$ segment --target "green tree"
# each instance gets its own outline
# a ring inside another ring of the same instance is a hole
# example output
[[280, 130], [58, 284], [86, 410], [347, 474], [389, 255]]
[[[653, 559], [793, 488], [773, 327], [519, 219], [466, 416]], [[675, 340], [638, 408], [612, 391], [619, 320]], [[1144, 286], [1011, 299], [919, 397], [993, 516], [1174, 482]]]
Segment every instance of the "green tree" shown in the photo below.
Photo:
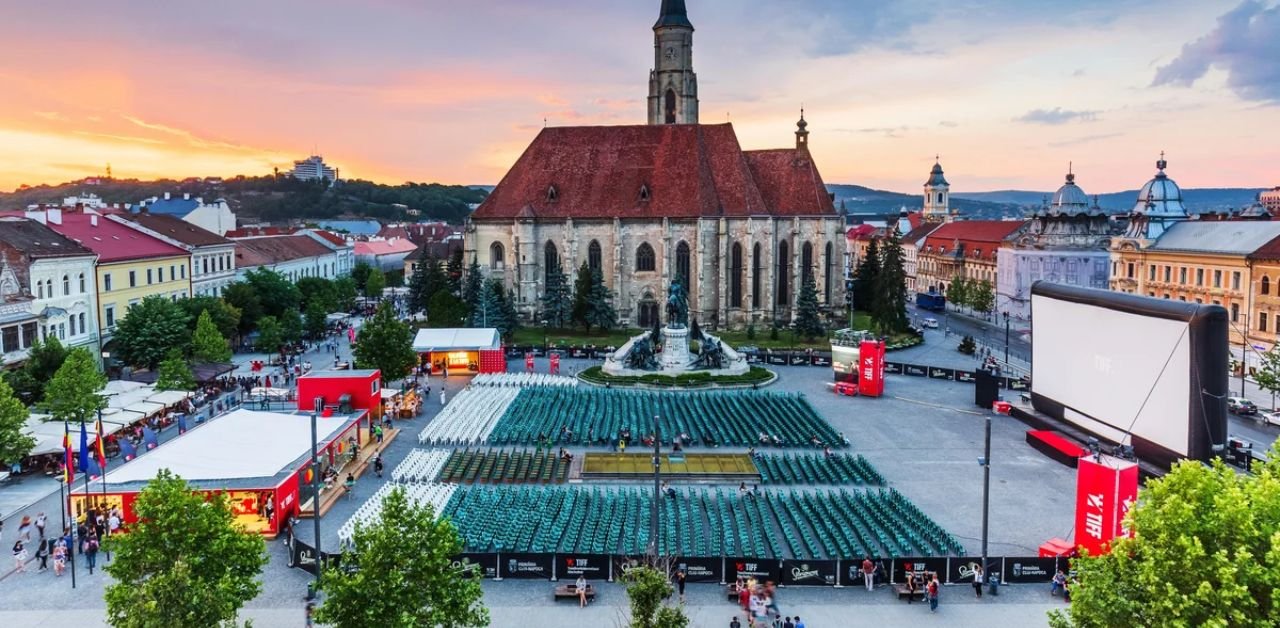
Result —
[[588, 333], [592, 325], [604, 331], [611, 330], [617, 323], [617, 315], [612, 304], [613, 294], [605, 285], [600, 270], [591, 271], [591, 281], [588, 302], [587, 318], [588, 322]]
[[304, 323], [300, 312], [294, 307], [283, 312], [278, 319], [281, 330], [282, 340], [287, 344], [293, 344], [301, 341], [304, 331]]
[[283, 330], [278, 320], [273, 316], [263, 316], [258, 322], [258, 335], [255, 344], [255, 348], [260, 352], [271, 354], [279, 353], [284, 344]]
[[1271, 349], [1261, 355], [1260, 365], [1254, 374], [1254, 379], [1260, 388], [1271, 393], [1274, 401], [1275, 395], [1280, 392], [1280, 350], [1274, 345]]
[[364, 291], [366, 298], [375, 299], [381, 299], [386, 283], [385, 275], [380, 268], [372, 268], [369, 273], [364, 286]]
[[15, 394], [27, 404], [39, 403], [43, 398], [45, 387], [65, 361], [69, 351], [55, 336], [51, 335], [44, 339], [37, 338], [29, 350], [28, 357], [21, 368], [4, 373], [5, 377]]
[[367, 262], [357, 261], [353, 267], [350, 275], [358, 288], [363, 289], [373, 268]]
[[92, 418], [98, 410], [106, 407], [106, 398], [98, 393], [107, 385], [106, 377], [98, 369], [93, 355], [85, 347], [78, 347], [70, 350], [65, 361], [46, 386], [44, 401], [38, 406], [50, 415], [50, 420], [78, 423]]
[[209, 311], [204, 309], [199, 315], [191, 342], [191, 353], [194, 360], [201, 362], [209, 362], [226, 363], [231, 361], [232, 353], [226, 337], [217, 328]]
[[260, 268], [249, 271], [245, 276], [245, 280], [254, 288], [260, 302], [263, 314], [279, 317], [288, 310], [298, 308], [302, 299], [301, 292], [295, 284], [276, 271], [264, 268]]
[[374, 316], [361, 327], [353, 351], [357, 368], [380, 370], [383, 383], [397, 380], [407, 376], [419, 358], [413, 348], [413, 332], [408, 325], [397, 318], [391, 304], [384, 303], [379, 307]]
[[402, 268], [389, 271], [384, 274], [384, 276], [386, 287], [400, 288], [405, 286], [405, 280], [404, 271]]
[[881, 267], [881, 257], [878, 239], [872, 239], [867, 248], [864, 256], [855, 270], [854, 299], [854, 307], [859, 310], [871, 312], [875, 304], [875, 287]]
[[574, 293], [570, 315], [572, 322], [583, 326], [589, 335], [592, 324], [590, 320], [590, 301], [592, 286], [592, 272], [587, 263], [583, 262], [577, 272], [574, 287]]
[[624, 577], [630, 609], [629, 628], [687, 628], [689, 621], [682, 608], [665, 604], [664, 600], [672, 595], [673, 587], [667, 575], [661, 570], [648, 566], [639, 566], [626, 570]]
[[424, 310], [428, 300], [424, 292], [427, 274], [427, 266], [424, 259], [420, 259], [417, 263], [414, 264], [413, 271], [409, 279], [408, 305], [410, 312], [418, 312]]
[[473, 258], [472, 264], [468, 267], [462, 287], [460, 296], [463, 303], [468, 304], [473, 304], [477, 302], [481, 294], [484, 278], [480, 266], [477, 261]]
[[319, 302], [312, 302], [308, 307], [304, 316], [304, 330], [307, 336], [313, 339], [319, 339], [324, 337], [328, 330], [327, 313], [325, 308]]
[[302, 277], [296, 283], [302, 298], [300, 305], [300, 311], [307, 311], [314, 304], [318, 305], [325, 314], [338, 310], [339, 301], [335, 282], [326, 278], [318, 277]]
[[452, 328], [465, 326], [469, 315], [469, 307], [446, 290], [437, 290], [428, 305], [427, 313], [428, 327], [437, 328]]
[[334, 280], [335, 293], [337, 300], [337, 306], [334, 311], [348, 312], [354, 309], [358, 293], [357, 285], [353, 278], [348, 276], [344, 276]]
[[545, 291], [542, 300], [542, 318], [549, 327], [556, 328], [562, 328], [569, 325], [573, 300], [569, 290], [568, 279], [557, 259], [552, 267], [547, 273]]
[[[351, 549], [344, 553], [342, 564], [325, 570], [320, 585], [326, 600], [316, 611], [317, 622], [345, 627], [379, 626], [385, 628], [412, 628], [420, 626], [479, 627], [489, 625], [488, 610], [483, 606], [480, 580], [475, 574], [463, 572], [454, 562], [454, 557], [463, 551], [463, 543], [448, 518], [438, 518], [429, 504], [418, 505], [409, 501], [401, 487], [384, 496], [378, 517], [367, 524], [358, 523], [352, 538]], [[406, 541], [413, 548], [406, 552]]]
[[499, 303], [499, 294], [492, 289], [489, 282], [485, 282], [477, 295], [475, 302], [470, 304], [470, 310], [468, 314], [466, 326], [473, 328], [498, 328], [502, 323], [503, 312]]
[[239, 609], [261, 591], [260, 573], [267, 560], [264, 542], [259, 534], [243, 530], [235, 521], [225, 493], [196, 493], [184, 480], [163, 468], [139, 494], [133, 506], [137, 519], [127, 534], [108, 536], [105, 548], [113, 552], [112, 559], [104, 568], [113, 580], [105, 589], [108, 621], [117, 628], [198, 628], [233, 625]]
[[514, 299], [509, 296], [501, 280], [497, 278], [491, 278], [487, 283], [485, 291], [497, 312], [490, 312], [490, 327], [496, 328], [504, 338], [510, 338], [512, 333], [518, 328], [518, 316], [512, 303]]
[[0, 378], [0, 463], [9, 464], [20, 461], [30, 453], [35, 444], [35, 439], [25, 433], [25, 426], [30, 412], [25, 406], [15, 395], [13, 390], [4, 380]]
[[1147, 481], [1125, 523], [1134, 536], [1117, 538], [1107, 554], [1072, 560], [1078, 583], [1073, 586], [1069, 614], [1051, 613], [1051, 624], [1058, 627], [1163, 626], [1280, 626], [1280, 484], [1280, 443], [1272, 445], [1269, 460], [1254, 468], [1255, 474], [1239, 474], [1216, 459], [1209, 465], [1190, 460], [1180, 461], [1166, 477]]
[[947, 287], [946, 294], [946, 301], [957, 308], [966, 306], [970, 303], [971, 288], [971, 284], [964, 276], [956, 276]]
[[993, 287], [990, 282], [983, 280], [970, 283], [969, 290], [968, 303], [975, 312], [988, 313], [994, 309], [995, 303], [995, 295]]
[[235, 337], [238, 333], [241, 313], [237, 308], [221, 298], [212, 296], [195, 296], [190, 298], [178, 300], [178, 304], [188, 315], [188, 327], [194, 334], [200, 315], [207, 311], [214, 324], [223, 337], [229, 340]]
[[815, 278], [812, 271], [806, 270], [802, 275], [800, 290], [796, 300], [796, 317], [794, 323], [795, 331], [808, 340], [824, 335], [825, 331], [820, 315]]
[[152, 295], [133, 305], [117, 324], [113, 339], [119, 359], [125, 363], [153, 370], [171, 349], [186, 351], [191, 337], [188, 325], [188, 314], [172, 300], [156, 295]]
[[189, 365], [179, 350], [173, 349], [159, 365], [157, 372], [156, 389], [161, 391], [172, 390], [190, 391], [196, 389], [196, 383]]
[[252, 285], [246, 282], [236, 282], [224, 287], [222, 298], [229, 304], [241, 312], [237, 327], [238, 334], [242, 337], [251, 332], [257, 327], [259, 320], [264, 314], [260, 296]]
[[906, 330], [909, 325], [905, 307], [907, 297], [905, 264], [901, 244], [895, 232], [885, 242], [881, 252], [881, 263], [873, 288], [875, 295], [870, 312], [882, 332], [887, 334]]
[[463, 278], [463, 252], [461, 247], [452, 251], [446, 266], [446, 284], [451, 293], [460, 297]]

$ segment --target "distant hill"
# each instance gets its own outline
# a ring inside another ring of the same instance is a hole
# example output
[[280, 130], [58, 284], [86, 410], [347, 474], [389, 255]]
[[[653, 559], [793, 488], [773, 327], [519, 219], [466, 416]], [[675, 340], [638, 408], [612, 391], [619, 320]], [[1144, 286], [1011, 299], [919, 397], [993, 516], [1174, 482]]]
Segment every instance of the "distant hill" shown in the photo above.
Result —
[[331, 186], [322, 181], [300, 181], [286, 176], [240, 177], [224, 179], [218, 178], [144, 181], [133, 179], [90, 179], [56, 185], [44, 185], [0, 193], [0, 210], [19, 210], [38, 203], [59, 204], [67, 197], [95, 194], [108, 203], [136, 204], [149, 197], [162, 197], [166, 192], [176, 195], [187, 194], [210, 201], [223, 197], [243, 222], [346, 218], [371, 218], [386, 221], [415, 220], [441, 220], [457, 223], [469, 216], [470, 206], [481, 202], [488, 195], [488, 190], [432, 183], [408, 183], [392, 186], [361, 180], [342, 180]]
[[[1266, 188], [1188, 188], [1183, 190], [1184, 201], [1191, 212], [1195, 213], [1244, 208], [1254, 203], [1258, 193]], [[1045, 192], [1013, 190], [953, 194], [951, 199], [962, 199], [992, 203], [1007, 204], [1031, 208], [1040, 206], [1045, 198], [1052, 196], [1052, 191]], [[1113, 212], [1130, 211], [1137, 197], [1138, 189], [1098, 195], [1098, 202], [1103, 209]]]
[[[879, 214], [896, 214], [904, 207], [911, 211], [918, 211], [923, 205], [923, 196], [874, 189], [852, 184], [827, 184], [827, 190], [835, 195], [835, 203], [838, 209], [842, 202], [849, 213], [860, 214], [874, 213]], [[964, 215], [972, 218], [997, 219], [1006, 216], [1019, 216], [1025, 211], [1019, 204], [1011, 202], [981, 199], [962, 199], [952, 196], [952, 207]]]

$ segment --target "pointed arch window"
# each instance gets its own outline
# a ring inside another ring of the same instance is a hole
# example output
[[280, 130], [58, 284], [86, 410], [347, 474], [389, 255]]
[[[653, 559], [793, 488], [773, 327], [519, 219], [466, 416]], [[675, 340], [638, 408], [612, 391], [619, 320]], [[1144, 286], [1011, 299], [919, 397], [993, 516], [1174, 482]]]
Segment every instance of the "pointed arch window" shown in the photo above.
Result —
[[1269, 295], [1270, 291], [1270, 280], [1268, 276], [1263, 276], [1261, 282], [1261, 286], [1260, 291], [1261, 295]]
[[638, 272], [651, 272], [656, 270], [655, 254], [653, 248], [647, 243], [641, 243], [636, 251], [635, 260], [635, 270]]
[[557, 187], [553, 184], [548, 187], [546, 195], [547, 199], [547, 202], [552, 203], [557, 202], [559, 195]]
[[664, 100], [665, 122], [667, 124], [672, 124], [676, 123], [676, 106], [677, 100], [674, 90], [668, 89], [665, 94]]
[[86, 279], [84, 273], [79, 273], [78, 277], [78, 281], [79, 293], [83, 294], [87, 291], [86, 288]]
[[593, 272], [598, 271], [602, 271], [602, 251], [601, 246], [597, 240], [592, 240], [588, 246], [588, 266]]
[[504, 246], [499, 242], [494, 241], [491, 245], [489, 250], [490, 254], [490, 268], [494, 270], [502, 270], [505, 265], [505, 253]]
[[812, 244], [809, 242], [805, 242], [802, 247], [802, 273], [801, 277], [802, 281], [806, 281], [812, 277], [814, 268], [814, 253]]
[[650, 191], [647, 184], [642, 184], [639, 191], [639, 202], [648, 202], [651, 197]]
[[690, 294], [692, 290], [691, 273], [691, 253], [689, 245], [682, 240], [677, 246], [676, 255], [676, 273], [680, 278], [686, 294]]
[[743, 251], [741, 243], [734, 243], [731, 250], [730, 269], [730, 307], [738, 308], [742, 307], [743, 272]]
[[790, 302], [789, 296], [790, 272], [790, 255], [789, 244], [785, 241], [781, 241], [778, 246], [776, 293], [776, 304], [780, 306], [787, 306]]
[[751, 299], [753, 308], [760, 308], [762, 304], [762, 276], [764, 269], [764, 264], [762, 254], [762, 247], [760, 243], [756, 243], [753, 248], [752, 257], [752, 264], [751, 285], [752, 297]]
[[828, 304], [832, 303], [832, 287], [834, 279], [833, 276], [835, 271], [834, 260], [834, 248], [832, 242], [827, 242], [825, 246], [824, 255], [824, 271], [823, 275], [824, 279], [823, 288], [824, 302]]
[[560, 266], [560, 260], [557, 247], [549, 240], [544, 247], [544, 281], [549, 285], [551, 276]]

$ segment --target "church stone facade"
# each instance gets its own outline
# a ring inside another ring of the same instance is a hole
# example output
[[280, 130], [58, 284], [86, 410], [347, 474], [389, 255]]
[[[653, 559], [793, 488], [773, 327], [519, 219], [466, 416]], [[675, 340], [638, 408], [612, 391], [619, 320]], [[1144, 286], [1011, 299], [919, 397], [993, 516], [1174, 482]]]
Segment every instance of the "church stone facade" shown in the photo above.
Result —
[[692, 27], [682, 0], [664, 0], [658, 22], [654, 25], [655, 67], [649, 79], [648, 125], [544, 128], [469, 220], [466, 232], [466, 258], [476, 259], [488, 275], [502, 279], [515, 296], [517, 310], [530, 321], [538, 321], [548, 271], [558, 264], [572, 282], [576, 269], [584, 263], [601, 272], [623, 325], [649, 327], [661, 314], [667, 286], [678, 275], [688, 290], [690, 318], [711, 329], [791, 322], [801, 281], [812, 273], [821, 304], [828, 309], [842, 309], [845, 303], [842, 269], [844, 250], [843, 224], [808, 149], [809, 132], [802, 112], [792, 148], [743, 151], [731, 124], [699, 124], [696, 77], [692, 70]]

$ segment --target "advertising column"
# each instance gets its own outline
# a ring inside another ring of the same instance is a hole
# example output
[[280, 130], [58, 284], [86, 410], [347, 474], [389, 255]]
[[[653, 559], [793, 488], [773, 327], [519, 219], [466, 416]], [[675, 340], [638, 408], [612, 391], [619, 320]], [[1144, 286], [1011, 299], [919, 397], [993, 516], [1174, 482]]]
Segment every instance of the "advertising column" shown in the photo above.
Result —
[[1077, 547], [1085, 549], [1093, 556], [1109, 551], [1110, 541], [1118, 536], [1130, 536], [1130, 532], [1124, 526], [1124, 518], [1136, 500], [1137, 494], [1138, 468], [1136, 463], [1108, 456], [1087, 456], [1079, 459], [1075, 542]]
[[882, 395], [884, 390], [884, 362], [885, 346], [883, 341], [864, 340], [860, 343], [859, 352], [859, 367], [858, 378], [859, 394], [866, 396], [877, 397]]

